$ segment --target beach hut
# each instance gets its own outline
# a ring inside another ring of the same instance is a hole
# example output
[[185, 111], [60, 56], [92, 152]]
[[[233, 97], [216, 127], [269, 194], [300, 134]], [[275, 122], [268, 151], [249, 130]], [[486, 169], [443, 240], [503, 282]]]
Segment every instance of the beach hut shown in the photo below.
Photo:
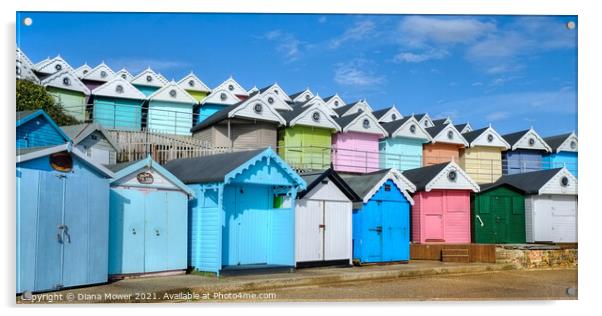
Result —
[[39, 80], [35, 73], [34, 74], [35, 67], [33, 63], [26, 55], [23, 51], [16, 47], [16, 79], [27, 80], [37, 83], [39, 83]]
[[335, 119], [336, 123], [340, 126], [341, 131], [335, 134], [332, 139], [333, 153], [332, 162], [336, 171], [357, 172], [372, 172], [380, 169], [379, 156], [379, 139], [388, 136], [387, 131], [380, 125], [375, 117], [368, 110], [364, 111], [360, 110], [354, 114], [343, 116]]
[[352, 218], [353, 232], [353, 258], [361, 264], [366, 263], [391, 262], [398, 261], [405, 262], [409, 261], [410, 233], [410, 205], [415, 204], [410, 193], [415, 191], [415, 186], [396, 169], [385, 169], [374, 172], [363, 174], [342, 174], [340, 175], [361, 199], [360, 203], [355, 203]]
[[327, 106], [334, 109], [335, 108], [341, 107], [346, 105], [344, 100], [337, 94], [331, 96], [323, 98], [323, 100]]
[[535, 171], [544, 169], [542, 165], [543, 155], [552, 151], [550, 147], [540, 135], [532, 128], [530, 129], [508, 134], [502, 136], [510, 146], [510, 149], [502, 153], [502, 171], [504, 175]]
[[191, 71], [188, 75], [184, 77], [179, 81], [178, 80], [178, 85], [183, 89], [187, 91], [198, 103], [202, 102], [211, 92], [211, 89], [202, 81]]
[[133, 76], [127, 69], [123, 68], [116, 72], [115, 71], [114, 77], [120, 77], [125, 80], [129, 81], [133, 80], [134, 77]]
[[36, 110], [34, 111], [20, 111], [16, 112], [16, 147], [17, 149], [36, 147], [54, 146], [66, 143], [70, 141], [70, 137], [60, 128], [56, 124], [43, 110]]
[[460, 149], [468, 146], [468, 143], [453, 124], [440, 124], [426, 128], [432, 139], [430, 143], [425, 143], [423, 146], [423, 166], [427, 166], [452, 161], [459, 162]]
[[468, 173], [470, 177], [478, 183], [489, 183], [494, 182], [502, 176], [502, 151], [510, 149], [510, 145], [490, 126], [462, 134], [468, 143], [468, 146], [460, 149], [460, 156], [459, 165]]
[[331, 148], [332, 134], [342, 130], [331, 116], [327, 113], [327, 109], [323, 104], [315, 103], [309, 106], [297, 105], [291, 110], [279, 110], [280, 115], [286, 120], [286, 127], [282, 128], [278, 131], [278, 153], [288, 164], [298, 169], [322, 170], [330, 166], [331, 158]]
[[393, 106], [379, 110], [371, 112], [377, 119], [380, 123], [384, 123], [402, 119], [403, 117], [400, 113], [396, 108], [397, 107]]
[[93, 99], [93, 121], [108, 129], [133, 130], [141, 130], [142, 118], [142, 106], [145, 101], [146, 96], [126, 80], [120, 77], [116, 77], [108, 82], [100, 86], [92, 91]]
[[257, 87], [258, 86], [253, 86], [252, 88], [247, 91], [247, 92], [249, 95], [253, 94], [260, 91], [259, 90]]
[[113, 138], [103, 127], [96, 123], [84, 123], [81, 124], [65, 126], [61, 126], [61, 128], [71, 139], [74, 147], [83, 152], [90, 160], [103, 165], [112, 164], [116, 164], [116, 158], [119, 147], [117, 143]]
[[196, 199], [189, 204], [189, 266], [200, 271], [213, 272], [218, 274], [230, 270], [249, 269], [284, 268], [289, 269], [295, 267], [295, 218], [294, 211], [297, 192], [306, 189], [306, 184], [271, 148], [258, 150], [242, 151], [194, 158], [171, 160], [164, 167], [186, 184], [194, 192]]
[[412, 243], [471, 243], [470, 212], [471, 211], [470, 202], [471, 192], [479, 192], [479, 185], [470, 178], [454, 161], [404, 171], [403, 175], [416, 186], [416, 192], [413, 197], [415, 203], [412, 209]]
[[292, 103], [293, 101], [279, 85], [278, 83], [273, 83], [273, 84], [257, 90], [260, 94], [264, 94], [269, 93], [274, 95], [280, 98], [285, 102], [288, 103]]
[[107, 65], [103, 62], [92, 69], [85, 75], [81, 79], [83, 83], [87, 86], [89, 90], [93, 90], [104, 84], [109, 81], [115, 76], [115, 72]]
[[229, 106], [240, 103], [241, 101], [238, 97], [226, 89], [222, 89], [218, 90], [213, 90], [199, 105], [195, 107], [194, 114], [195, 118], [194, 125], [202, 123], [207, 118]]
[[16, 225], [17, 229], [16, 264], [16, 292], [21, 293], [27, 291], [38, 292], [106, 282], [108, 259], [109, 178], [113, 176], [112, 172], [101, 165], [91, 161], [78, 150], [74, 150], [70, 142], [56, 146], [28, 148], [17, 151], [16, 180]]
[[525, 227], [525, 200], [523, 191], [508, 184], [488, 187], [488, 184], [483, 184], [479, 193], [474, 194], [471, 202], [472, 238], [473, 243], [499, 244], [508, 243], [516, 243], [518, 244], [526, 242]]
[[[215, 113], [192, 128], [193, 137], [204, 141], [217, 147], [238, 148], [248, 148], [269, 147], [276, 148], [277, 144], [277, 129], [281, 126], [287, 123], [271, 103], [268, 96], [257, 93], [247, 99], [226, 107]], [[271, 101], [275, 103], [279, 102], [284, 103], [280, 98], [273, 98]]]
[[192, 190], [150, 157], [132, 162], [116, 164], [106, 167], [115, 173], [111, 181], [110, 198], [109, 237], [109, 257], [108, 274], [117, 277], [129, 274], [144, 274], [169, 271], [184, 271], [187, 267], [188, 199], [194, 197]]
[[48, 58], [34, 65], [34, 70], [38, 77], [42, 80], [46, 77], [57, 72], [61, 72], [67, 70], [74, 70], [59, 54], [54, 58]]
[[423, 128], [427, 128], [435, 126], [435, 125], [430, 117], [428, 113], [423, 113], [419, 114], [412, 114], [407, 116], [411, 116], [415, 118]]
[[334, 109], [337, 115], [337, 116], [341, 117], [355, 114], [359, 112], [368, 112], [372, 115], [373, 110], [365, 99], [362, 99], [355, 102]]
[[578, 139], [576, 134], [573, 131], [572, 133], [568, 133], [544, 138], [544, 141], [551, 147], [551, 153], [543, 155], [543, 163], [546, 169], [565, 167], [578, 178]]
[[215, 88], [213, 90], [217, 91], [218, 90], [226, 90], [233, 94], [239, 98], [239, 100], [244, 100], [249, 97], [249, 95], [245, 89], [231, 76]]
[[299, 174], [307, 184], [307, 189], [299, 193], [295, 211], [295, 246], [297, 267], [330, 264], [342, 264], [347, 265], [352, 264], [352, 207], [354, 202], [361, 202], [362, 200], [333, 169], [330, 168], [324, 171], [316, 171]]
[[73, 117], [80, 122], [86, 121], [87, 117], [86, 113], [87, 101], [90, 95], [90, 91], [86, 85], [80, 80], [72, 70], [66, 69], [47, 76], [41, 83], [53, 97], [57, 103], [61, 105], [65, 113]]
[[171, 134], [182, 135], [191, 135], [190, 129], [193, 123], [193, 111], [194, 105], [198, 102], [188, 92], [179, 86], [175, 81], [172, 81], [148, 96], [148, 106], [147, 127], [149, 131]]
[[473, 130], [472, 126], [468, 123], [460, 123], [462, 124], [458, 124], [454, 125], [457, 130], [462, 134], [464, 134], [473, 131]]
[[420, 168], [422, 164], [423, 144], [433, 141], [430, 135], [412, 115], [404, 118], [388, 122], [381, 123], [381, 125], [387, 132], [389, 136], [385, 138], [380, 139], [379, 144], [379, 151], [380, 155], [379, 162], [381, 168], [395, 168], [401, 171], [409, 169]]
[[306, 88], [305, 90], [289, 95], [289, 97], [294, 103], [299, 102], [304, 102], [309, 101], [312, 97], [313, 99], [314, 95], [310, 89]]
[[483, 186], [484, 190], [491, 191], [499, 188], [512, 187], [524, 194], [525, 229], [526, 241], [530, 243], [539, 242], [570, 243], [577, 243], [577, 238], [578, 180], [566, 167], [509, 175], [505, 175], [493, 184]]
[[75, 69], [75, 71], [74, 71], [77, 77], [81, 79], [86, 75], [93, 69], [86, 63], [83, 64], [83, 65]]
[[161, 75], [155, 72], [149, 67], [134, 77], [130, 82], [130, 83], [147, 97], [164, 86], [168, 83]]

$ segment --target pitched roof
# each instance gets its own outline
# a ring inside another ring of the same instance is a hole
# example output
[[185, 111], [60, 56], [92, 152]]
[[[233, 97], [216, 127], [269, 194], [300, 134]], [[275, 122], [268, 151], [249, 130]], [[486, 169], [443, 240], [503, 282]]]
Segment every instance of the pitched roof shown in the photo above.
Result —
[[[502, 136], [507, 142], [514, 151], [515, 148], [526, 148], [524, 147], [518, 147], [519, 144], [520, 146], [520, 142], [528, 133], [532, 133], [534, 138], [538, 140], [541, 144], [540, 145], [544, 148], [540, 148], [534, 147], [539, 150], [551, 151], [550, 147], [540, 135], [532, 128], [529, 129], [516, 132], [508, 134]], [[534, 143], [537, 144], [537, 142]]]
[[383, 128], [387, 131], [389, 135], [393, 135], [393, 133], [399, 129], [404, 123], [408, 121], [411, 117], [404, 117], [404, 118], [389, 122], [386, 122], [380, 123]]
[[383, 169], [375, 172], [360, 174], [356, 174], [340, 173], [340, 175], [347, 183], [359, 197], [363, 199], [381, 180], [391, 169]]
[[40, 109], [33, 111], [20, 111], [16, 112], [16, 128], [39, 116], [41, 116], [56, 130], [59, 135], [63, 137], [64, 141], [67, 142], [71, 140], [69, 136], [62, 130], [46, 112]]
[[450, 162], [446, 162], [429, 166], [412, 169], [406, 170], [402, 172], [405, 177], [413, 183], [415, 184], [417, 190], [420, 191], [425, 189], [427, 184], [433, 180], [436, 176], [450, 164]]
[[525, 130], [524, 130], [511, 133], [503, 135], [501, 136], [512, 146], [521, 139], [524, 135], [530, 131], [529, 129]]
[[479, 129], [473, 131], [462, 134], [462, 136], [466, 139], [469, 144], [473, 141], [479, 136], [487, 130], [488, 130], [488, 127], [487, 127]]
[[115, 150], [119, 150], [119, 146], [113, 138], [100, 124], [96, 123], [84, 123], [80, 124], [59, 127], [72, 139], [74, 145], [78, 144], [90, 135], [96, 131], [100, 132]]
[[462, 124], [458, 124], [454, 125], [459, 132], [463, 132], [461, 131], [467, 127], [467, 126], [471, 126], [470, 125], [469, 123], [460, 123]]
[[447, 127], [447, 125], [443, 124], [438, 124], [440, 125], [435, 125], [431, 127], [425, 128], [425, 129], [433, 138], [438, 135], [441, 131]]
[[527, 194], [537, 194], [542, 187], [564, 168], [557, 168], [555, 169], [551, 169], [529, 172], [510, 175], [503, 176], [495, 182], [490, 184], [486, 184], [481, 187], [483, 191], [489, 190], [504, 185], [509, 185]]
[[227, 106], [208, 117], [200, 123], [196, 125], [191, 128], [191, 132], [202, 130], [222, 121], [228, 118], [229, 112], [237, 107], [245, 101], [241, 101], [229, 106]]
[[433, 123], [435, 126], [440, 125], [446, 124], [446, 123], [448, 120], [448, 118], [442, 118], [444, 119], [439, 119], [433, 120]]
[[312, 95], [313, 97], [313, 93], [308, 89], [310, 88], [307, 88], [303, 90], [289, 95], [290, 99], [293, 100], [295, 99], [301, 95], [306, 92], [309, 92], [311, 94], [310, 99]]
[[564, 133], [566, 134], [562, 134], [553, 136], [545, 137], [544, 140], [551, 148], [553, 152], [556, 152], [561, 145], [571, 136], [574, 134], [572, 133]]
[[374, 111], [371, 113], [378, 119], [379, 119], [387, 113], [393, 107], [390, 107], [386, 108]]
[[207, 92], [211, 92], [211, 89], [192, 72], [191, 73], [187, 75], [181, 79], [177, 82], [180, 87], [187, 90], [196, 91]]
[[340, 175], [333, 169], [329, 167], [329, 169], [322, 171], [314, 171], [300, 174], [301, 178], [307, 183], [307, 188], [303, 191], [299, 192], [298, 198], [302, 198], [311, 191], [323, 180], [327, 178], [331, 180], [352, 202], [358, 202], [362, 200]]

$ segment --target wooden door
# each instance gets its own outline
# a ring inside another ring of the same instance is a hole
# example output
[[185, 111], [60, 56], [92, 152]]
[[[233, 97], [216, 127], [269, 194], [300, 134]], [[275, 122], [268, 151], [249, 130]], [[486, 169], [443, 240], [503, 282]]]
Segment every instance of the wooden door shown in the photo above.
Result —
[[158, 191], [145, 192], [144, 215], [145, 222], [144, 241], [144, 272], [154, 272], [167, 270], [168, 239], [167, 220], [167, 204], [165, 192]]
[[425, 242], [440, 242], [444, 241], [444, 231], [443, 204], [445, 196], [443, 191], [432, 191], [430, 192], [425, 192], [422, 203], [423, 216], [424, 220], [423, 229], [423, 238]]
[[324, 206], [323, 215], [323, 222], [324, 226], [323, 233], [323, 245], [324, 260], [341, 260], [350, 258], [351, 236], [351, 211], [350, 202], [340, 201], [323, 201]]

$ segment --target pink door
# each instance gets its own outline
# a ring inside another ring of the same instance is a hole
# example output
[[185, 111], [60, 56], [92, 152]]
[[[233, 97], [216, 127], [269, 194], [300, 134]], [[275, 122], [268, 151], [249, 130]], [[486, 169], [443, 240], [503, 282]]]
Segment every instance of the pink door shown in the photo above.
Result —
[[449, 243], [470, 243], [470, 192], [465, 190], [446, 190], [445, 193], [445, 241]]
[[422, 206], [424, 223], [422, 229], [423, 232], [421, 242], [441, 242], [445, 241], [443, 212], [445, 195], [444, 191], [433, 191], [429, 192], [423, 192]]

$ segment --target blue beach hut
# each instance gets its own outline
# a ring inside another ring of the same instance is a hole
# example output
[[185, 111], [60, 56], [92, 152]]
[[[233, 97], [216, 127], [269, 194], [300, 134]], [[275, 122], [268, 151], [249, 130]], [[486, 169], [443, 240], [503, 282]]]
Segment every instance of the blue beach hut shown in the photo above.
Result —
[[576, 133], [566, 133], [568, 134], [563, 134], [544, 138], [545, 142], [551, 147], [551, 153], [544, 155], [543, 162], [546, 169], [551, 169], [565, 167], [576, 177], [578, 176], [578, 139]]
[[153, 93], [148, 97], [149, 101], [148, 109], [147, 126], [148, 130], [161, 133], [184, 135], [191, 135], [190, 129], [192, 128], [193, 120], [193, 108], [197, 101], [185, 90], [179, 86], [176, 82], [172, 81]]
[[108, 259], [109, 179], [114, 175], [110, 170], [90, 160], [80, 150], [74, 150], [71, 143], [48, 147], [24, 148], [17, 152], [16, 179], [17, 244], [16, 249], [16, 292], [21, 293], [27, 291], [38, 292], [106, 282]]
[[93, 121], [108, 129], [135, 130], [140, 130], [142, 126], [142, 106], [145, 101], [146, 96], [126, 80], [120, 77], [115, 77], [92, 91], [93, 99]]
[[40, 110], [30, 111], [18, 111], [16, 114], [16, 149], [35, 147], [52, 146], [66, 143], [71, 139], [65, 133], [41, 108]]
[[197, 198], [189, 203], [189, 265], [200, 271], [213, 272], [218, 274], [237, 269], [276, 268], [293, 268], [295, 264], [295, 219], [294, 211], [297, 192], [306, 188], [306, 182], [292, 170], [271, 148], [257, 150], [245, 151], [169, 161], [164, 167], [188, 185]]
[[146, 96], [150, 95], [167, 84], [167, 80], [162, 76], [154, 71], [149, 67], [136, 76], [129, 81], [133, 85]]
[[551, 152], [551, 148], [541, 136], [532, 128], [529, 129], [504, 135], [501, 135], [510, 146], [509, 150], [502, 152], [502, 171], [503, 175], [508, 175], [534, 171], [538, 171], [544, 169], [542, 163], [544, 154]]
[[193, 192], [183, 183], [150, 157], [133, 162], [117, 164], [106, 166], [116, 174], [111, 181], [110, 201], [109, 248], [109, 275], [118, 276], [129, 274], [144, 274], [157, 272], [185, 270], [187, 265], [188, 199], [194, 196]]
[[414, 203], [410, 193], [416, 190], [415, 186], [396, 169], [385, 169], [376, 172], [361, 174], [341, 174], [341, 176], [360, 198], [363, 202], [355, 203], [352, 217], [353, 229], [353, 259], [361, 263], [392, 262], [396, 261], [407, 262], [410, 258], [410, 206]]
[[403, 118], [387, 122], [380, 122], [381, 126], [387, 131], [389, 136], [379, 141], [380, 163], [380, 168], [395, 168], [401, 171], [422, 167], [423, 144], [432, 141], [432, 137], [413, 116], [408, 116]]

